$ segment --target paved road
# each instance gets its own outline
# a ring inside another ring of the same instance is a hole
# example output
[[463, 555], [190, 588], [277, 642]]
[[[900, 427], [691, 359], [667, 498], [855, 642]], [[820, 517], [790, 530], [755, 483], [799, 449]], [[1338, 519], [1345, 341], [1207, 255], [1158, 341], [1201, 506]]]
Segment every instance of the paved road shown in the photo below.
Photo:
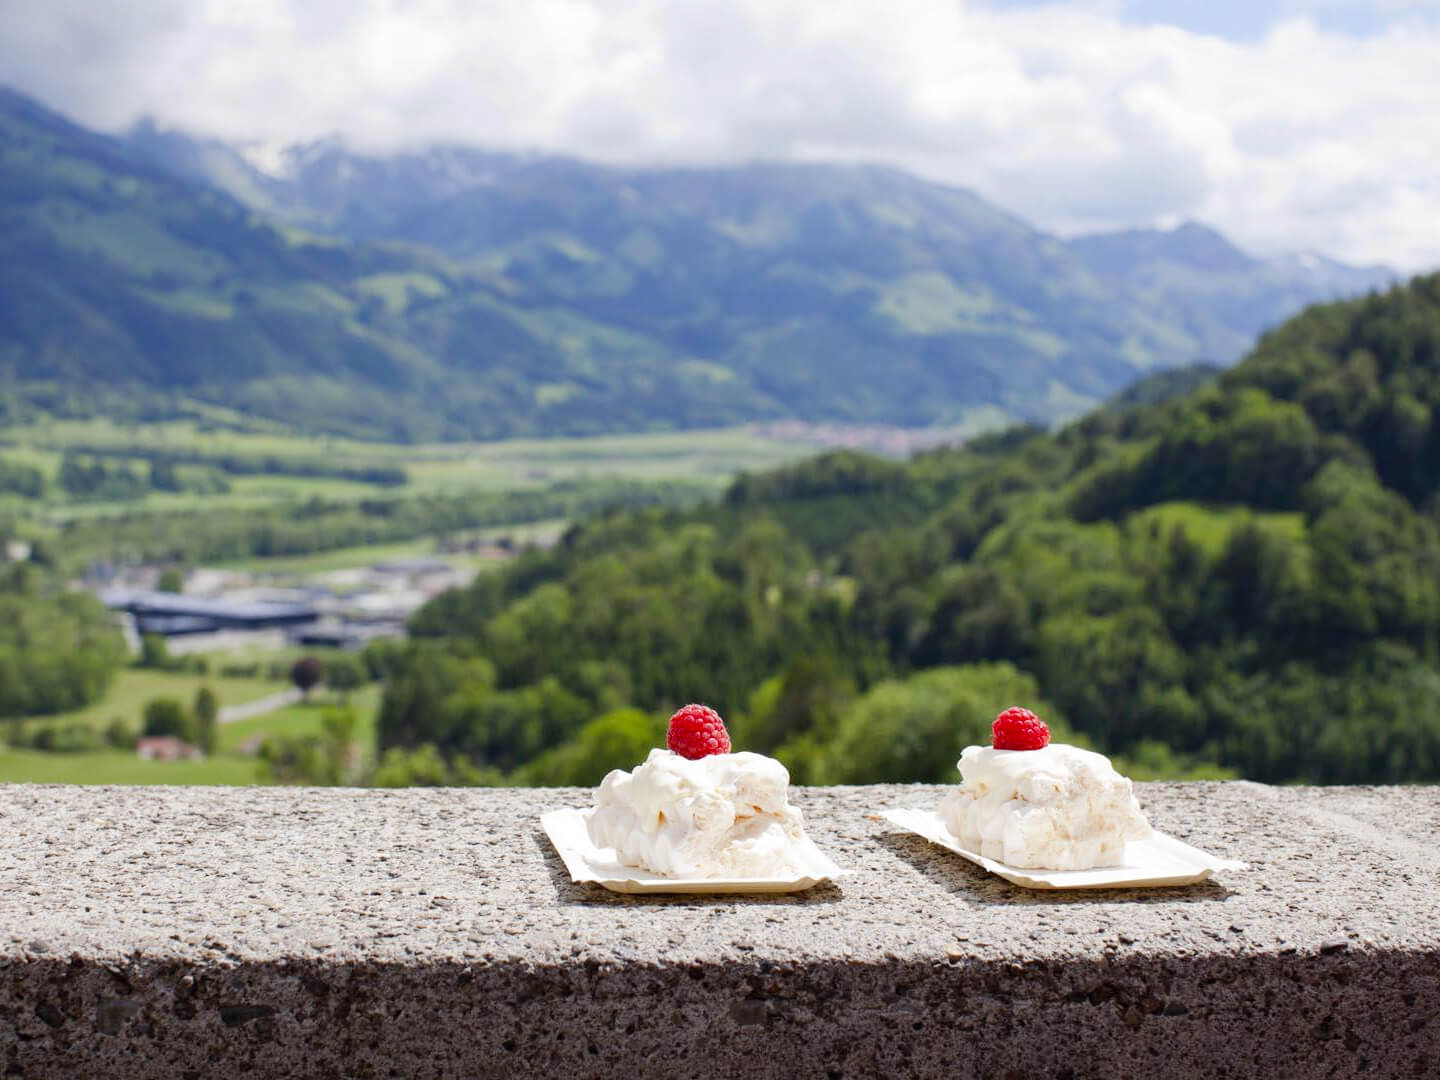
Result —
[[302, 700], [303, 696], [300, 690], [292, 688], [256, 700], [240, 704], [222, 707], [218, 712], [217, 719], [220, 724], [230, 723], [263, 715], [294, 704]]

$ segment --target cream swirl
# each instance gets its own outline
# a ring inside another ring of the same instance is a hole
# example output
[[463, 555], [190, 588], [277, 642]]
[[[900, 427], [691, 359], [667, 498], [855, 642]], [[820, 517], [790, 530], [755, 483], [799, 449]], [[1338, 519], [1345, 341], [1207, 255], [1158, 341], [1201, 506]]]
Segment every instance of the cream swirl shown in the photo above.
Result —
[[1037, 750], [1006, 750], [975, 746], [966, 747], [957, 765], [963, 780], [958, 790], [942, 799], [937, 811], [943, 822], [963, 847], [1011, 866], [1065, 870], [1122, 865], [1127, 841], [1148, 836], [1151, 830], [1134, 796], [1130, 780], [1120, 775], [1104, 755], [1064, 744], [1053, 744]]
[[787, 803], [789, 773], [778, 760], [751, 752], [712, 755], [692, 760], [658, 747], [634, 771], [614, 770], [602, 780], [588, 824], [591, 841], [601, 848], [614, 848], [619, 861], [673, 877], [781, 877], [803, 872], [803, 825], [800, 811]]

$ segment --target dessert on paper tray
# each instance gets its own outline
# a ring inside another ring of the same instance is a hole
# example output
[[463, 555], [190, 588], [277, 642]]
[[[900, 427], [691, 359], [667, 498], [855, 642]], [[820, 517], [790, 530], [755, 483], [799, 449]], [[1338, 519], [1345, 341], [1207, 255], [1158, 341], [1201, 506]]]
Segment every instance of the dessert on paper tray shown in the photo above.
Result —
[[958, 789], [941, 800], [936, 813], [963, 848], [1012, 867], [1072, 870], [1119, 866], [1125, 862], [1126, 842], [1151, 837], [1150, 827], [1133, 794], [1131, 781], [1118, 773], [1104, 755], [1064, 744], [1049, 745], [1049, 728], [1029, 710], [1013, 708], [1001, 713], [993, 724], [991, 747], [967, 746], [957, 764], [963, 781]]
[[1193, 885], [1208, 879], [1218, 870], [1245, 870], [1243, 862], [1225, 859], [1152, 829], [1138, 806], [1131, 785], [1103, 755], [1071, 746], [1049, 744], [1049, 728], [1027, 709], [1012, 708], [1000, 714], [993, 723], [991, 747], [967, 746], [960, 759], [961, 786], [942, 799], [934, 811], [895, 807], [884, 812], [884, 819], [957, 854], [1016, 885], [1034, 889], [1103, 889]]
[[750, 752], [734, 753], [721, 716], [704, 705], [687, 705], [670, 718], [666, 749], [655, 749], [633, 771], [613, 770], [603, 779], [587, 823], [589, 838], [597, 848], [613, 848], [619, 862], [675, 878], [779, 878], [802, 874], [813, 867], [815, 850], [804, 834], [801, 811], [787, 802], [788, 770], [776, 759]]

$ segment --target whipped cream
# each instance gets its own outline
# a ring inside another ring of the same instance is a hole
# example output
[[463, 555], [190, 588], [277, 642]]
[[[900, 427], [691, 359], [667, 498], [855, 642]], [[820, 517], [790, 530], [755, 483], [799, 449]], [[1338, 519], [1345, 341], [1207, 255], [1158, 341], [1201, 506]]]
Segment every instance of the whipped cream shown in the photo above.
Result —
[[1066, 870], [1120, 865], [1124, 861], [1126, 841], [1149, 836], [1151, 829], [1134, 796], [1131, 781], [1117, 773], [1105, 755], [1063, 744], [1052, 744], [1037, 750], [1007, 750], [976, 746], [966, 747], [957, 765], [963, 781], [959, 789], [941, 800], [937, 814], [964, 848], [1012, 866]]
[[632, 772], [613, 770], [602, 780], [588, 824], [590, 838], [597, 847], [615, 849], [619, 861], [673, 877], [687, 878], [792, 876], [805, 871], [804, 836], [801, 812], [787, 802], [789, 771], [776, 759], [750, 752], [718, 754], [692, 760], [658, 747]]

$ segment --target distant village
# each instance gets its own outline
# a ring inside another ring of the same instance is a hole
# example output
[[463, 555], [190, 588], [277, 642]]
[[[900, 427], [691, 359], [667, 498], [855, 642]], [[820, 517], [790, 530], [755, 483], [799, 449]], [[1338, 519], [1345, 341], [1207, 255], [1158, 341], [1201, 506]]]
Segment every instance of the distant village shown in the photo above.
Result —
[[[552, 531], [528, 529], [524, 537], [459, 535], [436, 540], [432, 553], [383, 558], [368, 564], [316, 570], [202, 567], [183, 572], [179, 567], [93, 565], [72, 585], [92, 591], [116, 617], [130, 651], [143, 666], [150, 662], [152, 635], [163, 639], [162, 662], [186, 668], [192, 661], [203, 666], [209, 654], [279, 654], [286, 650], [357, 651], [376, 639], [404, 639], [409, 618], [432, 597], [447, 590], [466, 586], [478, 575], [509, 560], [525, 547], [550, 547], [559, 536], [559, 526]], [[152, 731], [147, 714], [145, 729], [125, 741], [142, 760], [192, 761], [207, 756], [192, 732]], [[221, 724], [263, 715], [307, 699], [310, 687], [292, 673], [296, 686], [257, 699], [220, 707], [213, 718]], [[261, 732], [238, 746], [240, 756], [256, 757], [267, 737]], [[0, 550], [0, 556], [17, 562], [30, 554], [13, 543]], [[314, 678], [329, 682], [329, 663]], [[301, 659], [293, 667], [317, 661]], [[360, 751], [351, 745], [351, 758]]]
[[[102, 564], [91, 568], [81, 584], [95, 592], [107, 608], [117, 613], [130, 648], [137, 653], [144, 635], [164, 636], [170, 656], [221, 652], [277, 649], [292, 646], [355, 651], [374, 639], [405, 637], [407, 620], [430, 598], [449, 589], [467, 586], [486, 566], [504, 563], [518, 550], [508, 537], [493, 541], [473, 541], [432, 554], [383, 559], [367, 565], [302, 574], [232, 569], [199, 568], [182, 575], [178, 593], [163, 567], [117, 568]], [[554, 540], [530, 538], [527, 542], [546, 546]]]

